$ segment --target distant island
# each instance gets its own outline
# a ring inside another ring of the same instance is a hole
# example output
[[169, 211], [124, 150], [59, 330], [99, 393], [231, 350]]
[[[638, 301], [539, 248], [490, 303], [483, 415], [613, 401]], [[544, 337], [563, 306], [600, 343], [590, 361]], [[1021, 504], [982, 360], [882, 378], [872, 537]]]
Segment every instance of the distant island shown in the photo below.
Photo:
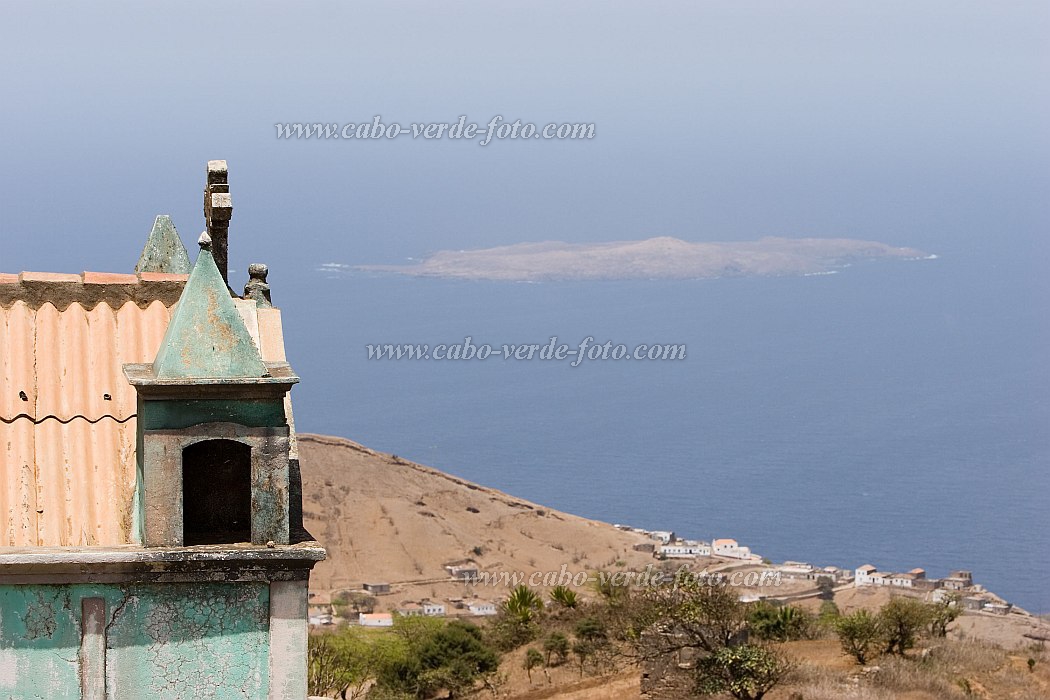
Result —
[[750, 276], [794, 276], [834, 272], [855, 262], [883, 259], [928, 259], [936, 257], [912, 248], [896, 247], [873, 241], [838, 239], [766, 237], [756, 241], [692, 243], [671, 237], [657, 237], [645, 240], [586, 244], [573, 244], [555, 241], [520, 244], [475, 250], [439, 251], [412, 265], [366, 265], [356, 269], [432, 277], [529, 282], [576, 280], [685, 279]]

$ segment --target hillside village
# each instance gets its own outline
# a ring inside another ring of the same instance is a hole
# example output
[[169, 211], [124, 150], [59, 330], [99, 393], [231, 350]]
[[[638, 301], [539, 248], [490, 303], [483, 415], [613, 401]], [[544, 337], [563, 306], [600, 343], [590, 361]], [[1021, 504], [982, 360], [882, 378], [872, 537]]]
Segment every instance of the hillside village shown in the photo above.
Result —
[[[883, 572], [868, 563], [852, 569], [832, 565], [820, 566], [794, 560], [775, 564], [732, 538], [714, 538], [710, 542], [679, 537], [674, 531], [642, 529], [621, 524], [594, 524], [634, 538], [629, 549], [634, 558], [606, 562], [614, 568], [641, 573], [656, 567], [667, 576], [681, 570], [725, 576], [740, 589], [741, 601], [816, 599], [826, 580], [835, 591], [877, 587], [930, 602], [941, 602], [951, 594], [964, 610], [1003, 615], [1013, 612], [1028, 615], [974, 581], [970, 571], [954, 571], [942, 579], [928, 577], [921, 567], [907, 572]], [[333, 590], [311, 590], [308, 621], [316, 630], [346, 624], [367, 627], [392, 627], [396, 616], [412, 617], [484, 618], [494, 616], [516, 581], [542, 588], [572, 580], [564, 563], [560, 572], [531, 571], [500, 569], [473, 556], [441, 562], [442, 573], [406, 579], [377, 576]], [[591, 570], [585, 581], [574, 580], [583, 596], [591, 595], [598, 575]], [[382, 458], [382, 454], [339, 440], [341, 446], [353, 445], [356, 452]], [[304, 435], [306, 446], [317, 440], [335, 440]], [[428, 470], [395, 457], [397, 464]], [[418, 595], [419, 588], [432, 588], [432, 595]], [[468, 492], [484, 488], [467, 484]], [[438, 587], [450, 592], [436, 596]], [[469, 505], [465, 510], [469, 513], [478, 510]]]

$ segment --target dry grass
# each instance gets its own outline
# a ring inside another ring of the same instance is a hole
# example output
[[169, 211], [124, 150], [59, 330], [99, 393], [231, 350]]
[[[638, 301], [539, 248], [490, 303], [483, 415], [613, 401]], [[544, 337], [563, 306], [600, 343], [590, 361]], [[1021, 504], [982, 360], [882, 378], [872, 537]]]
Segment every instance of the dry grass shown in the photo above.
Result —
[[[1011, 653], [992, 643], [970, 640], [932, 640], [925, 651], [917, 650], [907, 657], [881, 656], [865, 669], [855, 665], [839, 652], [835, 641], [825, 640], [784, 644], [784, 651], [799, 663], [790, 681], [769, 695], [770, 700], [834, 700], [840, 698], [859, 700], [925, 700], [981, 698], [1010, 698], [1018, 700], [1044, 700], [1050, 696], [1050, 654], [1033, 647], [1021, 653]], [[1029, 671], [1027, 661], [1029, 657], [1036, 660], [1035, 671]]]

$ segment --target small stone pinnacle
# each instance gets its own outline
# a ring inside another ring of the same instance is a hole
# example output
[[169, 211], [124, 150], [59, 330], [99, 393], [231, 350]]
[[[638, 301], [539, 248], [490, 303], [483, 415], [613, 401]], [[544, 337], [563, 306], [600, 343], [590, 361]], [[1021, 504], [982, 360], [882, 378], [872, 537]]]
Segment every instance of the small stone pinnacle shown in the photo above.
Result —
[[261, 263], [251, 263], [248, 267], [249, 278], [257, 280], [262, 282], [266, 282], [268, 271], [268, 266]]
[[270, 287], [266, 281], [268, 272], [268, 268], [265, 264], [259, 263], [253, 263], [248, 266], [249, 280], [244, 289], [244, 298], [255, 300], [259, 308], [272, 308], [270, 292]]
[[210, 236], [207, 232], [202, 232], [198, 240], [198, 244], [202, 249], [209, 250], [211, 249], [212, 240]]

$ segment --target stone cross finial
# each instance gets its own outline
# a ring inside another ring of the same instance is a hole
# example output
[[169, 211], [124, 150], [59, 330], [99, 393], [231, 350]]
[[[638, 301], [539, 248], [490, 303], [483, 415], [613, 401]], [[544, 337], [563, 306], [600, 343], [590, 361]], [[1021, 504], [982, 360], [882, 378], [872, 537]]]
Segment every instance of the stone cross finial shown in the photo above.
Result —
[[225, 160], [212, 160], [207, 163], [206, 187], [204, 193], [204, 211], [208, 233], [213, 243], [213, 255], [217, 268], [228, 287], [228, 233], [232, 212], [232, 202], [229, 189], [227, 164]]
[[248, 266], [249, 280], [244, 289], [244, 298], [254, 300], [259, 308], [272, 308], [270, 292], [270, 287], [267, 282], [268, 268], [265, 264], [259, 263], [253, 263]]

